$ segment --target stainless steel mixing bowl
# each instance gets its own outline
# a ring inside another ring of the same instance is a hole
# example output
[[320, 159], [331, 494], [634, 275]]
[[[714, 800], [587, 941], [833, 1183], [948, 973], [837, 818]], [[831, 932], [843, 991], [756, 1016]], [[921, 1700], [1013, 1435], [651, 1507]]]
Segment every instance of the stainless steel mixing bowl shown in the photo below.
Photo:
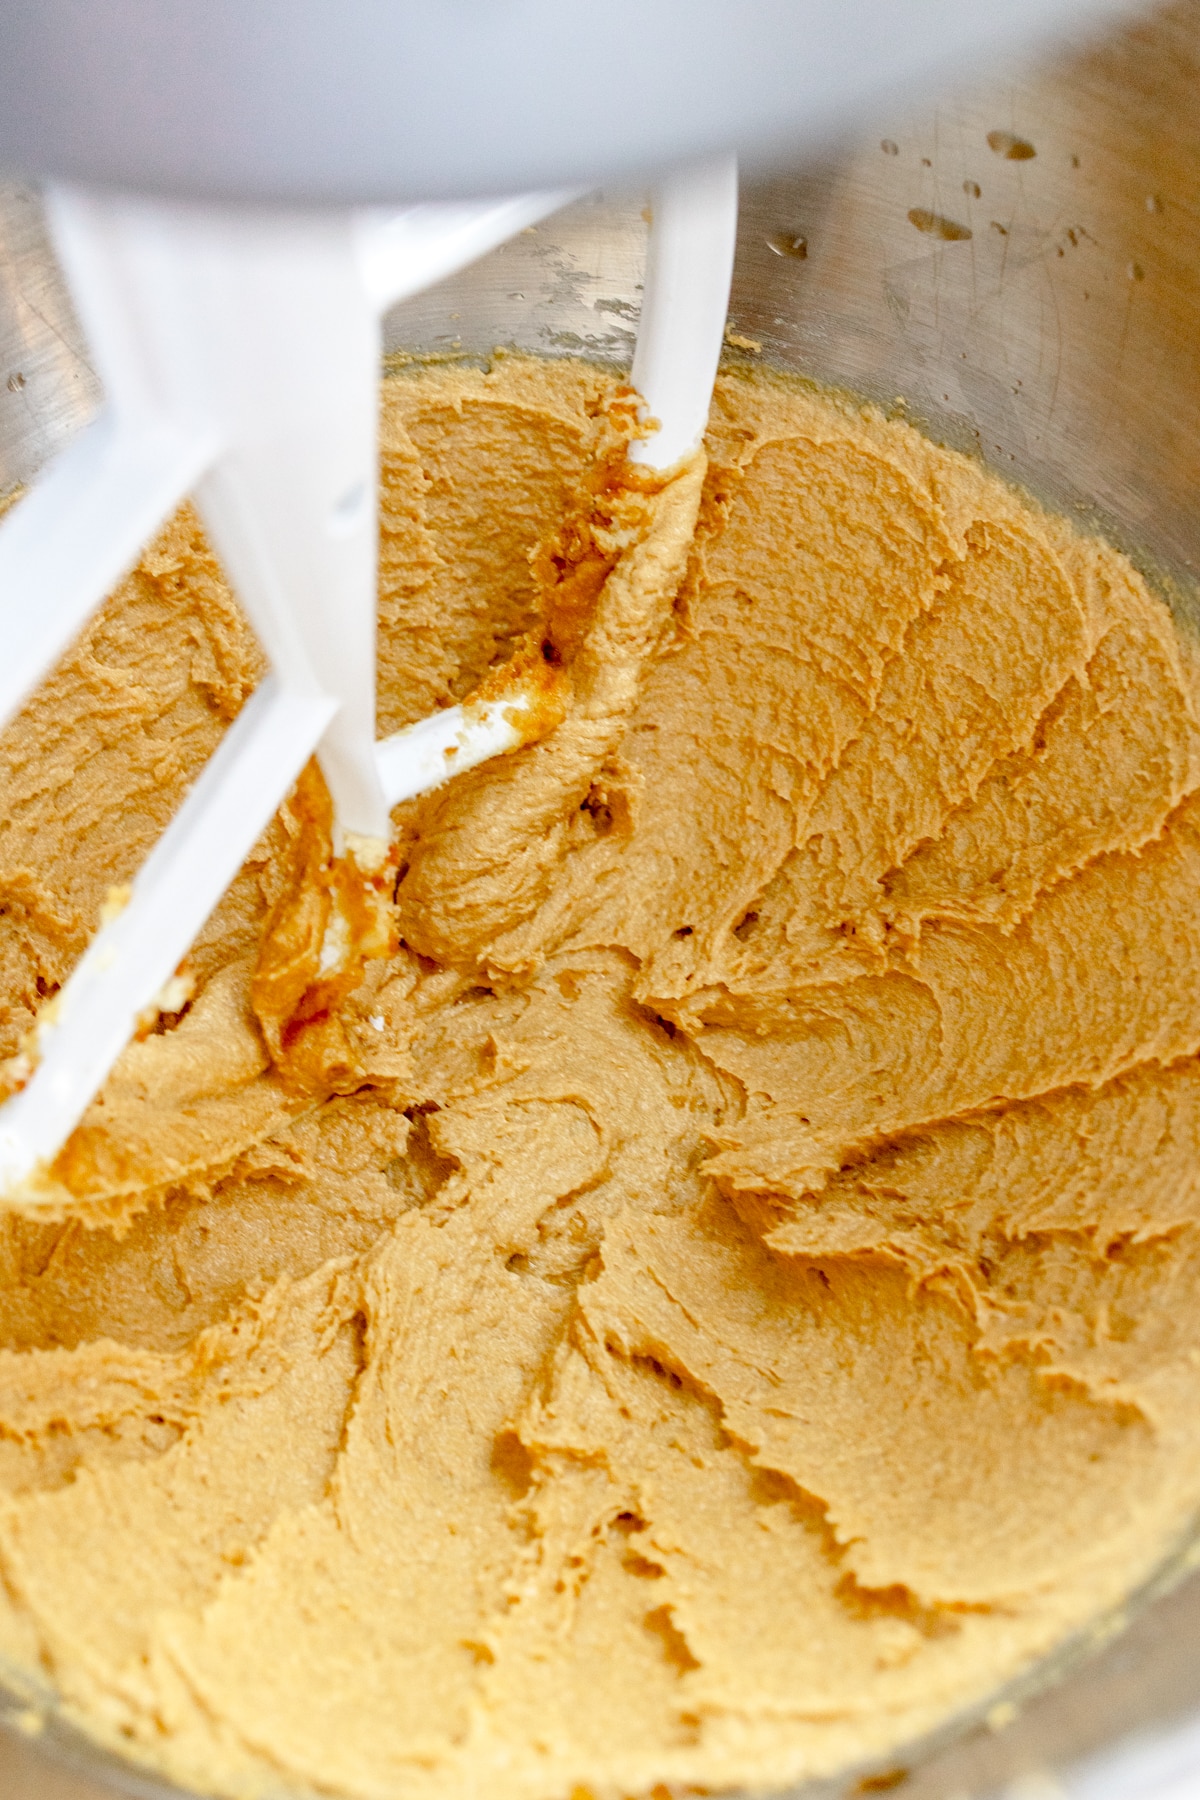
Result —
[[[866, 396], [988, 463], [1120, 544], [1169, 598], [1185, 631], [1200, 626], [1200, 0], [1190, 0], [1123, 30], [1080, 58], [1002, 75], [907, 116], [880, 117], [870, 135], [827, 159], [751, 187], [745, 196], [730, 332], [731, 357], [774, 363]], [[1133, 1624], [1107, 1618], [1056, 1662], [1052, 1687], [1041, 1670], [979, 1720], [965, 1721], [867, 1779], [880, 1790], [905, 1766], [910, 1800], [960, 1800], [986, 1795], [1113, 1800], [1200, 1795], [1200, 1580], [1185, 1578], [1196, 1558], [1180, 1546], [1153, 1593], [1128, 1606]], [[496, 344], [622, 362], [631, 347], [644, 233], [640, 197], [606, 197], [582, 203], [453, 281], [397, 310], [387, 323], [393, 350], [487, 355]], [[12, 188], [0, 196], [0, 492], [30, 477], [90, 413], [98, 393], [44, 241], [35, 196]], [[102, 1757], [55, 1717], [49, 1695], [27, 1687], [6, 1706], [13, 1730], [0, 1738], [0, 1794], [7, 1800], [98, 1800], [109, 1790], [161, 1796], [166, 1790]], [[854, 1792], [858, 1776], [819, 1792]]]

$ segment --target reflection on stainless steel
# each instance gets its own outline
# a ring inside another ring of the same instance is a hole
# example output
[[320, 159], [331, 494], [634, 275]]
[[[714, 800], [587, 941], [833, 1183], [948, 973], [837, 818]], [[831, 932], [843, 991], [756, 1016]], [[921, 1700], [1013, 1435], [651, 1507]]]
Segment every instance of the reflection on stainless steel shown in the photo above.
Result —
[[[865, 396], [987, 462], [1124, 546], [1163, 589], [1183, 622], [1200, 629], [1200, 3], [1189, 0], [1130, 29], [1078, 60], [1000, 79], [913, 116], [882, 115], [871, 135], [828, 162], [780, 175], [746, 192], [731, 317], [731, 359], [777, 365]], [[1192, 1721], [1191, 1777], [1177, 1792], [1200, 1792], [1200, 1586], [1194, 1579], [1142, 1608], [1130, 1630], [1098, 1651], [1111, 1622], [1061, 1659], [1058, 1684], [1011, 1715], [1007, 1704], [987, 1724], [914, 1753], [904, 1793], [917, 1800], [1081, 1791], [1069, 1765], [1111, 1755], [1118, 1738], [1133, 1761], [1092, 1766], [1088, 1800], [1133, 1800], [1152, 1791], [1138, 1771], [1141, 1737]], [[628, 363], [645, 234], [640, 195], [580, 202], [450, 283], [397, 309], [386, 323], [389, 350], [481, 356], [500, 345]], [[92, 410], [98, 396], [27, 192], [0, 192], [0, 492], [30, 477]], [[7, 1800], [100, 1800], [118, 1765], [95, 1755], [50, 1715], [39, 1735], [0, 1739], [0, 1791]], [[52, 1768], [44, 1749], [71, 1753], [89, 1774]], [[9, 1710], [30, 1725], [47, 1717], [28, 1695]], [[130, 1775], [123, 1791], [162, 1795], [168, 1790]], [[1164, 1576], [1164, 1589], [1193, 1562], [1185, 1553]], [[811, 1798], [847, 1791], [836, 1784], [806, 1791]]]
[[25, 188], [0, 189], [0, 496], [27, 479], [59, 450], [95, 409], [100, 388], [87, 362], [83, 339], [50, 256], [37, 197]]

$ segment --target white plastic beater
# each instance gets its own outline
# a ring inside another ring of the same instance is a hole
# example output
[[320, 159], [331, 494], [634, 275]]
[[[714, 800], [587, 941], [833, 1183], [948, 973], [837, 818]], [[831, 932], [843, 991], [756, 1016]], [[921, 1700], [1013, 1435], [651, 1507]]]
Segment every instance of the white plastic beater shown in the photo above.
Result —
[[[0, 725], [11, 717], [176, 505], [189, 491], [260, 642], [270, 670], [229, 729], [135, 879], [124, 907], [100, 929], [64, 986], [38, 1019], [27, 1082], [0, 1109], [0, 1193], [32, 1205], [49, 1192], [37, 1178], [71, 1133], [144, 1014], [162, 1002], [192, 941], [315, 749], [332, 796], [339, 849], [377, 867], [385, 854], [393, 806], [530, 739], [518, 692], [445, 710], [378, 743], [375, 736], [377, 414], [382, 312], [544, 217], [573, 196], [554, 192], [494, 202], [377, 211], [245, 212], [116, 193], [59, 188], [46, 195], [50, 228], [106, 393], [105, 408], [0, 526]], [[637, 462], [666, 470], [701, 442], [724, 332], [736, 229], [737, 181], [732, 158], [681, 170], [656, 189], [633, 380], [658, 431], [632, 447]]]

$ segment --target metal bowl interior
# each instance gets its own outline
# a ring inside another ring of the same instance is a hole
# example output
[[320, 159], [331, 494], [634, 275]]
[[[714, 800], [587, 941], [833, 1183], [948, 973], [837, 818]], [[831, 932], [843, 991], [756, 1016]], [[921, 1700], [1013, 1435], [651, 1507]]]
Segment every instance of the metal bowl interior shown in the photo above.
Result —
[[[774, 365], [867, 399], [992, 467], [1126, 550], [1171, 605], [1184, 632], [1200, 631], [1200, 179], [1200, 0], [1188, 0], [1117, 32], [1082, 56], [1016, 71], [890, 117], [824, 160], [749, 185], [744, 197], [729, 339], [731, 361]], [[962, 1720], [901, 1756], [912, 1800], [960, 1800], [1002, 1792], [1132, 1799], [1200, 1790], [1200, 1581], [1185, 1579], [1198, 1559], [1188, 1545], [1174, 1547], [1158, 1581], [1117, 1619], [1106, 1619], [978, 1718]], [[498, 346], [627, 365], [637, 316], [644, 233], [641, 195], [604, 195], [582, 202], [388, 317], [386, 347], [396, 355], [488, 357]], [[43, 236], [36, 195], [16, 187], [0, 191], [0, 493], [30, 478], [96, 408], [99, 391]], [[99, 1800], [107, 1792], [164, 1796], [169, 1790], [96, 1751], [55, 1713], [51, 1695], [21, 1683], [6, 1697], [0, 1746], [0, 1790], [11, 1800]], [[804, 1790], [804, 1800], [856, 1790], [851, 1781]]]

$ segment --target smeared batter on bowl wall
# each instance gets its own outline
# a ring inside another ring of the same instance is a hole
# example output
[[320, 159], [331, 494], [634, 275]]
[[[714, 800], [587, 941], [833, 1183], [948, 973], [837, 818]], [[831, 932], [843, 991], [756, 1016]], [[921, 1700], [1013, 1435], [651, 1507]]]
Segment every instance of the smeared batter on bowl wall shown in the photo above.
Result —
[[[1131, 1591], [1188, 1529], [1200, 1500], [1200, 747], [1195, 669], [1164, 608], [1124, 560], [905, 427], [767, 377], [722, 381], [706, 457], [655, 492], [621, 485], [618, 460], [629, 407], [595, 370], [508, 360], [491, 370], [411, 369], [385, 383], [381, 715], [387, 730], [461, 697], [520, 644], [546, 643], [565, 716], [551, 735], [403, 810], [392, 944], [284, 1021], [271, 998], [319, 947], [336, 885], [321, 783], [310, 775], [270, 828], [190, 958], [196, 997], [129, 1050], [56, 1167], [58, 1218], [4, 1220], [0, 1266], [0, 1653], [47, 1676], [89, 1731], [184, 1782], [230, 1794], [616, 1796], [668, 1785], [781, 1784], [883, 1752], [975, 1702]], [[0, 1054], [10, 1056], [81, 950], [109, 888], [128, 879], [259, 674], [253, 645], [190, 512], [183, 512], [0, 744]]]

